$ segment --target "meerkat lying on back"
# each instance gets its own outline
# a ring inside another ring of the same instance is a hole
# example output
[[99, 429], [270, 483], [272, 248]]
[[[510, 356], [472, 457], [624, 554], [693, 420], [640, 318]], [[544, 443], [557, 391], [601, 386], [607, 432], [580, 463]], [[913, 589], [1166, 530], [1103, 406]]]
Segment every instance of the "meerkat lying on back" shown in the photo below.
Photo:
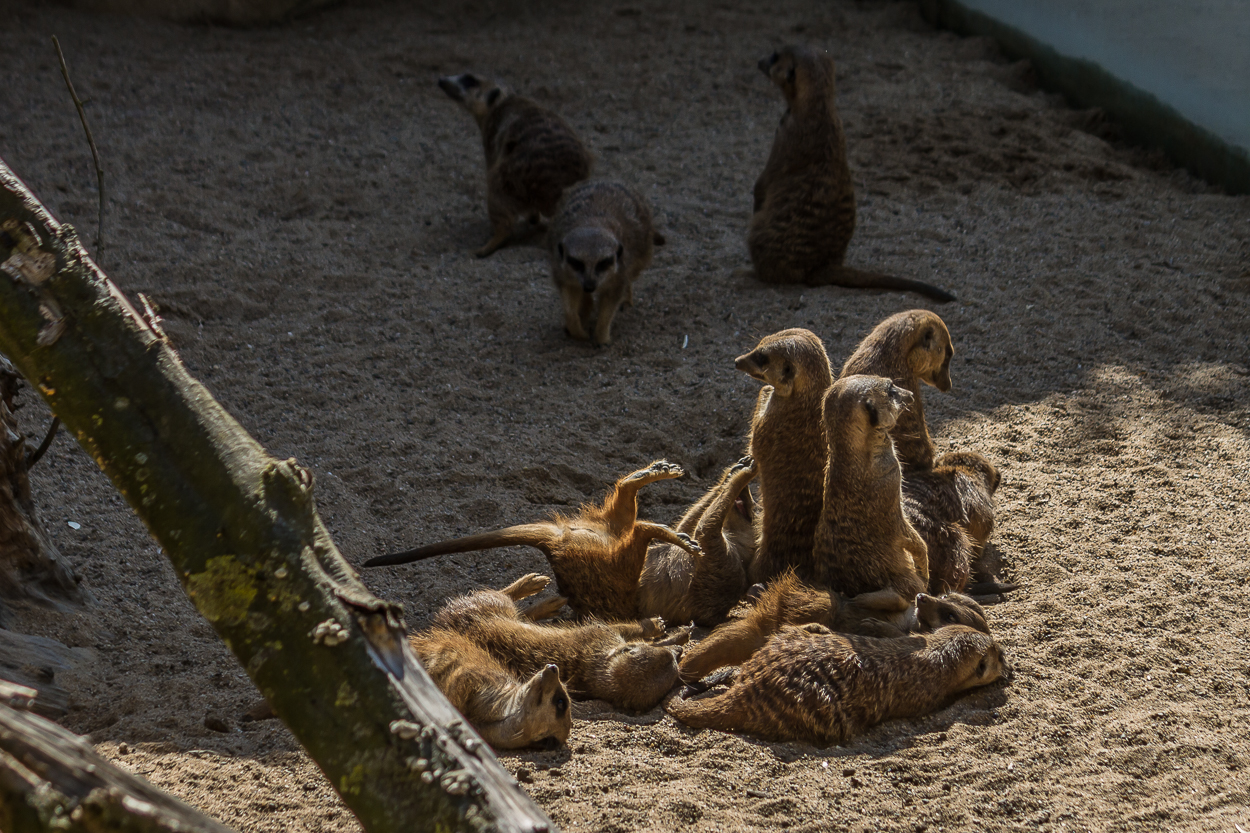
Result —
[[439, 78], [439, 87], [472, 114], [481, 130], [487, 169], [487, 207], [492, 229], [491, 239], [475, 253], [481, 258], [490, 255], [509, 240], [517, 217], [524, 217], [536, 225], [542, 217], [551, 217], [565, 188], [590, 176], [593, 158], [569, 125], [556, 113], [512, 92], [495, 82], [470, 73]]
[[663, 459], [618, 480], [600, 505], [584, 505], [576, 516], [555, 515], [548, 521], [520, 525], [423, 546], [405, 552], [376, 557], [364, 563], [365, 567], [400, 564], [441, 555], [516, 545], [530, 545], [545, 553], [561, 592], [577, 617], [595, 616], [607, 620], [626, 620], [638, 617], [639, 580], [651, 541], [662, 541], [681, 548], [698, 557], [702, 550], [689, 536], [670, 527], [637, 519], [637, 492], [646, 484], [683, 476], [684, 469]]
[[920, 281], [862, 271], [842, 264], [856, 224], [855, 193], [847, 160], [845, 136], [835, 103], [835, 72], [832, 59], [825, 53], [799, 46], [789, 46], [760, 61], [758, 66], [782, 92], [788, 106], [776, 133], [768, 161], [754, 188], [754, 212], [748, 229], [748, 247], [757, 278], [768, 283], [797, 283], [914, 291], [940, 301], [953, 301], [955, 296], [940, 288]]
[[[572, 337], [604, 346], [610, 342], [610, 328], [618, 306], [632, 304], [632, 284], [650, 263], [654, 245], [664, 241], [654, 230], [651, 211], [645, 200], [633, 190], [614, 182], [590, 181], [568, 188], [549, 226], [548, 243], [552, 276], [561, 294], [567, 331]], [[591, 326], [592, 313], [595, 319], [592, 335]]]

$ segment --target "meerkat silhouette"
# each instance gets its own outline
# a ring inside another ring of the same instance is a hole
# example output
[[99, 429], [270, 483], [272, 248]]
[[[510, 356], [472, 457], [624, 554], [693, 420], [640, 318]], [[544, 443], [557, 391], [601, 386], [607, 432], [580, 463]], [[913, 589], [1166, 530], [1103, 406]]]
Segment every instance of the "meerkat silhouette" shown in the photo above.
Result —
[[697, 700], [674, 699], [667, 707], [669, 714], [689, 727], [743, 732], [765, 740], [806, 742], [819, 746], [840, 744], [883, 720], [923, 716], [957, 694], [1010, 676], [1010, 667], [999, 647], [988, 634], [960, 625], [942, 627], [932, 633], [893, 639], [834, 634], [819, 625], [786, 626], [742, 666], [728, 690]]
[[832, 371], [823, 342], [807, 329], [787, 329], [764, 337], [753, 350], [735, 359], [735, 368], [765, 384], [757, 398], [748, 441], [749, 453], [757, 463], [759, 486], [759, 512], [756, 519], [758, 550], [749, 570], [751, 582], [766, 581], [791, 566], [806, 580], [816, 579], [812, 553], [813, 541], [824, 498], [824, 471], [828, 455], [821, 412], [824, 395], [832, 382]]
[[[557, 747], [567, 741], [572, 726], [569, 696], [556, 665], [550, 663], [523, 682], [486, 650], [461, 633], [444, 627], [434, 627], [409, 636], [410, 644], [435, 683], [452, 704], [474, 727], [487, 743], [496, 749], [514, 749], [532, 746]], [[524, 598], [535, 584], [529, 575], [500, 592], [512, 599]]]
[[832, 59], [825, 53], [800, 46], [788, 46], [759, 61], [759, 67], [781, 91], [788, 107], [780, 122], [766, 166], [754, 185], [754, 212], [748, 228], [748, 246], [756, 277], [767, 283], [791, 283], [913, 291], [942, 302], [956, 300], [952, 293], [921, 281], [858, 270], [843, 263], [856, 223], [856, 200], [847, 158], [845, 137], [835, 102], [835, 71]]
[[520, 612], [515, 602], [546, 587], [548, 578], [530, 573], [504, 591], [480, 591], [452, 600], [433, 617], [434, 626], [462, 635], [483, 649], [517, 675], [533, 675], [555, 664], [573, 696], [605, 700], [618, 708], [642, 712], [654, 707], [677, 681], [677, 663], [682, 647], [675, 643], [689, 637], [687, 632], [660, 644], [638, 641], [664, 632], [663, 623], [655, 619], [621, 623], [543, 624], [533, 621], [554, 612], [565, 600], [557, 598], [541, 604], [527, 615]]
[[633, 284], [652, 259], [654, 245], [664, 239], [654, 231], [651, 211], [645, 200], [632, 189], [616, 182], [588, 181], [569, 188], [561, 200], [549, 227], [548, 240], [551, 274], [561, 295], [567, 332], [572, 337], [602, 345], [610, 343], [610, 328], [619, 306], [632, 304]]
[[722, 622], [747, 589], [747, 567], [755, 555], [754, 505], [749, 486], [756, 473], [755, 461], [748, 456], [724, 470], [717, 484], [695, 503], [676, 525], [676, 532], [689, 535], [698, 545], [702, 554], [695, 556], [684, 548], [661, 542], [652, 544], [647, 554], [639, 584], [638, 613], [643, 616], [659, 616], [670, 622], [693, 622], [701, 626], [713, 626]]
[[439, 77], [438, 84], [449, 97], [458, 102], [475, 118], [482, 135], [487, 172], [487, 207], [492, 229], [491, 239], [475, 253], [481, 258], [489, 255], [509, 242], [517, 217], [525, 217], [536, 227], [542, 217], [551, 217], [565, 188], [589, 177], [594, 159], [569, 125], [557, 114], [489, 79], [470, 73]]
[[743, 663], [765, 645], [769, 638], [784, 627], [818, 623], [831, 631], [866, 636], [896, 637], [912, 633], [930, 631], [949, 624], [962, 624], [989, 634], [989, 629], [983, 608], [972, 598], [959, 594], [949, 594], [937, 597], [922, 593], [916, 595], [914, 603], [899, 611], [884, 611], [875, 606], [879, 594], [871, 593], [858, 597], [850, 597], [802, 582], [791, 569], [765, 586], [744, 617], [722, 625], [696, 644], [685, 649], [680, 664], [681, 679], [688, 683], [700, 680], [719, 668]]
[[828, 446], [824, 501], [814, 539], [815, 584], [852, 596], [883, 591], [873, 605], [886, 610], [903, 610], [915, 595], [926, 590], [928, 578], [927, 546], [902, 512], [901, 473], [889, 432], [914, 396], [885, 377], [856, 375], [838, 379], [826, 393], [823, 410]]
[[447, 554], [518, 545], [532, 546], [544, 553], [552, 569], [561, 595], [565, 596], [575, 616], [623, 620], [638, 616], [639, 581], [650, 542], [661, 541], [677, 546], [698, 557], [702, 551], [692, 538], [667, 526], [637, 519], [637, 494], [643, 485], [682, 476], [685, 471], [677, 465], [661, 459], [618, 480], [600, 505], [584, 505], [575, 516], [556, 514], [548, 521], [520, 525], [422, 546], [408, 551], [376, 557], [364, 563], [365, 568], [401, 564]]
[[[935, 313], [925, 310], [909, 310], [887, 317], [864, 338], [842, 367], [842, 376], [862, 374], [885, 376], [913, 394], [912, 402], [890, 431], [903, 477], [903, 505], [905, 514], [927, 544], [930, 568], [929, 587], [934, 592], [957, 592], [966, 589], [973, 566], [979, 564], [994, 523], [993, 495], [1002, 479], [996, 467], [980, 453], [969, 451], [953, 452], [938, 458], [926, 421], [921, 388], [927, 384], [945, 393], [953, 387], [950, 368], [954, 350], [947, 324]], [[1004, 592], [1015, 587], [990, 578], [981, 587], [984, 592]]]

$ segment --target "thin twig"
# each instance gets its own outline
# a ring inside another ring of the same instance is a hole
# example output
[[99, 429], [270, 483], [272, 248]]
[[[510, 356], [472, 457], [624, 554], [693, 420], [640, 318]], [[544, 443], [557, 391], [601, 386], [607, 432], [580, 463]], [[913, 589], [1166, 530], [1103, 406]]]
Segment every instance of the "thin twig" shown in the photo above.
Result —
[[62, 50], [57, 38], [54, 34], [51, 38], [57, 52], [63, 77], [78, 113], [92, 153], [97, 177], [99, 193], [98, 224], [94, 260], [101, 264], [104, 247], [104, 236], [103, 232], [104, 224], [105, 202], [104, 172], [100, 160], [99, 154], [85, 116], [84, 106], [73, 86]]
[[47, 451], [56, 435], [60, 425], [60, 418], [54, 416], [47, 433], [40, 445], [35, 451], [28, 454], [25, 463], [25, 467], [29, 470]]

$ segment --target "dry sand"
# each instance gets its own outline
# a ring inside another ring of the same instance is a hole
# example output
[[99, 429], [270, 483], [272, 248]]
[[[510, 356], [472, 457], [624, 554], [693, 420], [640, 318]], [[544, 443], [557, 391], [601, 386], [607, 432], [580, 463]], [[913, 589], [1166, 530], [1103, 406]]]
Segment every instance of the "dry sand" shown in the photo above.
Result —
[[[1250, 826], [1250, 682], [1247, 678], [1250, 432], [1250, 198], [1226, 196], [1148, 153], [1114, 144], [1114, 128], [1031, 87], [1027, 67], [1006, 63], [991, 44], [928, 29], [911, 2], [651, 2], [536, 4], [349, 4], [276, 29], [241, 31], [95, 16], [5, 0], [0, 50], [0, 154], [61, 217], [94, 238], [95, 176], [47, 36], [59, 34], [104, 156], [111, 196], [104, 266], [124, 291], [154, 296], [189, 367], [275, 456], [294, 456], [315, 471], [320, 509], [352, 563], [395, 548], [537, 517], [599, 496], [615, 477], [660, 456], [685, 464], [690, 476], [645, 489], [642, 515], [672, 521], [741, 450], [757, 385], [731, 365], [762, 334], [797, 325], [822, 335], [837, 365], [882, 317], [927, 302], [901, 294], [764, 286], [731, 275], [743, 263], [751, 193], [783, 104], [754, 64], [772, 48], [795, 39], [827, 47], [839, 65], [839, 96], [862, 211], [849, 263], [941, 283], [962, 299], [939, 308], [956, 341], [951, 393], [925, 392], [938, 447], [980, 449], [1003, 466], [996, 545], [1008, 575], [1025, 586], [989, 614], [1018, 671], [1013, 684], [988, 687], [925, 719], [887, 723], [842, 748], [824, 750], [687, 730], [660, 712], [622, 716], [600, 703], [579, 704], [568, 750], [502, 758], [564, 830], [1228, 830]], [[28, 611], [21, 627], [84, 648], [85, 669], [58, 677], [75, 699], [65, 723], [109, 756], [244, 831], [346, 831], [355, 823], [282, 726], [238, 721], [257, 693], [182, 592], [152, 539], [85, 454], [63, 435], [34, 474], [42, 517], [99, 602], [71, 620]], [[597, 153], [599, 175], [634, 183], [652, 203], [668, 240], [614, 326], [615, 344], [600, 350], [567, 339], [539, 245], [514, 245], [483, 261], [470, 254], [489, 237], [477, 127], [434, 86], [435, 75], [469, 68], [496, 75], [564, 114]], [[365, 580], [421, 626], [444, 597], [547, 568], [534, 550], [503, 550], [366, 573]], [[33, 434], [48, 417], [38, 404], [21, 412]], [[206, 714], [226, 720], [228, 734], [205, 729]]]

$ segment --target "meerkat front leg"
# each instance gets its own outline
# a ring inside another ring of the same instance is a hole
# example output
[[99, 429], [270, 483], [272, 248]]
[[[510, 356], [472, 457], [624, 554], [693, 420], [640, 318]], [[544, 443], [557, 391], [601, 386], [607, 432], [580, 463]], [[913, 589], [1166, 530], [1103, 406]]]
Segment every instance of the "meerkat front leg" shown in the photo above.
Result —
[[602, 346], [610, 343], [610, 328], [616, 312], [627, 292], [629, 284], [622, 286], [607, 286], [602, 289], [599, 298], [599, 309], [594, 331], [594, 343]]
[[911, 605], [910, 601], [893, 589], [887, 588], [881, 590], [863, 593], [856, 596], [849, 600], [858, 605], [868, 609], [895, 612], [904, 611]]
[[703, 551], [699, 544], [687, 534], [678, 532], [665, 525], [642, 521], [637, 521], [634, 526], [634, 532], [635, 538], [645, 538], [649, 540], [659, 540], [677, 546], [695, 556], [699, 557], [703, 555]]
[[907, 536], [902, 546], [910, 555], [916, 572], [927, 584], [929, 580], [929, 563], [927, 545], [911, 525], [905, 521]]
[[578, 285], [563, 285], [560, 289], [563, 303], [566, 332], [572, 337], [581, 340], [590, 340], [585, 321], [589, 316], [584, 311], [591, 299]]
[[637, 492], [642, 486], [662, 480], [678, 478], [684, 475], [684, 469], [679, 465], [663, 460], [659, 460], [618, 480], [603, 503], [603, 516], [613, 534], [621, 535], [634, 525], [637, 517]]

